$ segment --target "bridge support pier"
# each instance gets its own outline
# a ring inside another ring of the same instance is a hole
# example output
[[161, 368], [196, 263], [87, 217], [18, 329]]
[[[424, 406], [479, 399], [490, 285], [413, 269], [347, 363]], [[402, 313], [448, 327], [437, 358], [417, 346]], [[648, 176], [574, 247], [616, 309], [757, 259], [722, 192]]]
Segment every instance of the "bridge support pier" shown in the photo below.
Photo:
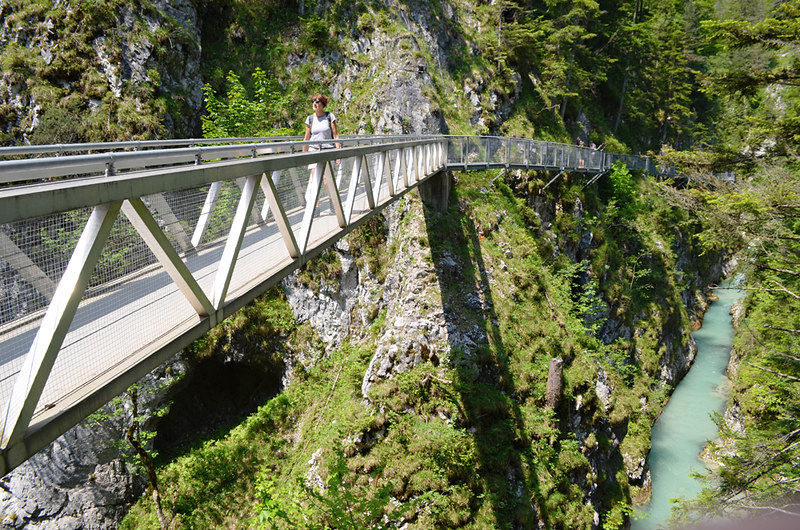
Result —
[[443, 170], [418, 185], [418, 189], [423, 202], [427, 207], [442, 213], [446, 212], [449, 206], [449, 196], [451, 187], [452, 173], [449, 171]]

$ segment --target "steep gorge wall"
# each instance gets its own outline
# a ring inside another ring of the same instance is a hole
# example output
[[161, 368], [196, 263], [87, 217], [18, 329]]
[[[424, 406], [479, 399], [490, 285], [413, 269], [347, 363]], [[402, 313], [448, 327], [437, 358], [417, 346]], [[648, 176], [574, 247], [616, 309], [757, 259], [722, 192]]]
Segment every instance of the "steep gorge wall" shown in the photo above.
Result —
[[[397, 249], [383, 285], [377, 285], [369, 274], [345, 265], [341, 283], [331, 282], [317, 293], [293, 280], [288, 297], [300, 319], [307, 320], [331, 348], [345, 340], [358, 341], [376, 311], [385, 312], [385, 321], [362, 384], [362, 395], [368, 400], [371, 386], [426, 364], [433, 370], [441, 364], [452, 367], [464, 362], [480, 372], [486, 348], [496, 344], [503, 324], [497, 320], [496, 304], [506, 295], [494, 279], [516, 266], [513, 247], [505, 247], [504, 260], [493, 264], [488, 256], [472, 263], [450, 253], [435, 251], [420, 242], [432, 236], [429, 226], [435, 213], [423, 210], [419, 201], [406, 201], [389, 217], [389, 245], [396, 238]], [[576, 472], [570, 479], [585, 492], [584, 503], [594, 508], [592, 527], [599, 527], [603, 512], [607, 510], [608, 478], [624, 471], [629, 485], [637, 487], [637, 501], [647, 497], [649, 488], [649, 472], [646, 465], [649, 425], [659, 411], [663, 397], [640, 395], [641, 418], [635, 421], [627, 415], [621, 400], [628, 398], [619, 378], [598, 363], [594, 381], [579, 394], [566, 398], [558, 413], [563, 434], [571, 432], [589, 462], [591, 473]], [[658, 363], [650, 368], [655, 387], [664, 391], [674, 386], [687, 373], [697, 351], [688, 331], [698, 324], [707, 306], [707, 286], [716, 282], [725, 272], [722, 258], [709, 260], [710, 267], [696, 267], [694, 249], [679, 242], [691, 234], [676, 231], [679, 235], [675, 249], [681, 268], [674, 273], [692, 278], [668, 300], [654, 305], [653, 313], [617, 314], [613, 300], [605, 300], [604, 323], [597, 336], [607, 344], [621, 338], [631, 344], [633, 360], [640, 354], [657, 355]], [[556, 210], [566, 208], [562, 200], [533, 195], [527, 199], [535, 207], [537, 219], [541, 219], [540, 238], [554, 241], [553, 254], [565, 253], [574, 264], [583, 261], [595, 248], [590, 228], [579, 226], [577, 234], [560, 232], [552, 223]], [[380, 443], [380, 433], [365, 433], [358, 449], [367, 452], [372, 444]], [[490, 237], [489, 230], [502, 231], [503, 212], [497, 212], [497, 226], [481, 228], [481, 238]], [[580, 220], [585, 214], [579, 200], [572, 204], [570, 215]], [[509, 470], [510, 487], [524, 490], [520, 476]], [[346, 245], [336, 248], [344, 263], [350, 263]], [[483, 281], [473, 282], [471, 276], [476, 268]], [[404, 227], [400, 232], [394, 219], [399, 219]]]
[[[486, 261], [471, 262], [449, 252], [433, 252], [427, 242], [435, 213], [425, 211], [415, 194], [392, 208], [379, 220], [385, 229], [386, 269], [378, 272], [358, 261], [358, 250], [349, 238], [339, 242], [331, 252], [341, 264], [341, 272], [310, 287], [299, 272], [284, 280], [283, 287], [298, 324], [310, 325], [319, 341], [314, 347], [281, 347], [285, 360], [284, 385], [298, 364], [310, 368], [325, 353], [347, 342], [374, 341], [375, 349], [362, 383], [362, 396], [368, 399], [371, 386], [426, 364], [435, 368], [441, 364], [478, 363], [496, 331], [486, 331], [499, 328], [495, 306], [504, 295], [492, 280], [506, 268], [514, 268], [514, 249], [508, 246], [502, 263]], [[0, 506], [9, 517], [9, 524], [34, 528], [83, 520], [97, 527], [113, 527], [144, 486], [140, 478], [131, 475], [117, 453], [105, 445], [102, 451], [92, 449], [100, 436], [115, 438], [114, 426], [100, 426], [90, 421], [80, 425], [4, 480]], [[605, 494], [596, 477], [613, 476], [623, 468], [631, 484], [647, 487], [648, 479], [643, 453], [629, 454], [622, 448], [630, 422], [613, 415], [617, 391], [610, 375], [598, 366], [595, 384], [566, 400], [558, 415], [582, 446], [593, 472], [577, 474], [571, 480], [585, 491], [585, 501], [595, 509], [595, 525], [599, 524]], [[661, 383], [671, 385], [685, 373], [694, 355], [693, 345], [685, 340], [686, 331], [675, 329], [676, 319], [665, 318], [661, 328], [651, 330], [651, 315], [641, 315], [631, 320], [609, 318], [601, 331], [604, 341], [614, 340], [618, 329], [626, 339], [645, 332], [653, 335], [659, 349], [663, 345]], [[556, 242], [552, 251], [566, 254], [577, 263], [592, 251], [590, 229], [580, 227], [577, 235], [560, 233], [551, 221], [553, 213], [565, 204], [542, 197], [536, 200], [536, 214], [542, 221], [539, 237]], [[684, 296], [691, 301], [691, 307], [663, 306], [663, 311], [702, 314], [702, 284], [722, 271], [717, 267], [696, 278]], [[254, 349], [235, 338], [220, 364], [253, 367]], [[173, 368], [159, 370], [154, 379], [185, 371], [203, 387], [202, 374], [183, 356], [172, 362]], [[170, 394], [184, 412], [181, 403], [197, 401], [195, 385], [187, 395]], [[359, 443], [362, 451], [380, 441], [367, 433]], [[184, 443], [188, 432], [200, 433], [196, 425], [182, 424]], [[371, 336], [377, 318], [385, 319], [377, 337]], [[577, 218], [586, 214], [573, 204], [569, 214]], [[485, 236], [502, 229], [497, 226], [480, 228]], [[471, 278], [473, 268], [483, 280], [475, 283]], [[604, 446], [594, 441], [601, 435], [609, 442]], [[203, 415], [203, 411], [195, 409], [191, 415]], [[522, 480], [511, 473], [512, 482]]]
[[192, 137], [200, 134], [200, 113], [203, 104], [200, 53], [200, 22], [194, 3], [188, 0], [156, 0], [145, 4], [120, 0], [105, 2], [92, 6], [66, 1], [47, 3], [16, 0], [0, 4], [0, 53], [4, 62], [0, 80], [0, 132], [4, 143], [64, 143], [111, 140], [150, 139], [168, 136]]

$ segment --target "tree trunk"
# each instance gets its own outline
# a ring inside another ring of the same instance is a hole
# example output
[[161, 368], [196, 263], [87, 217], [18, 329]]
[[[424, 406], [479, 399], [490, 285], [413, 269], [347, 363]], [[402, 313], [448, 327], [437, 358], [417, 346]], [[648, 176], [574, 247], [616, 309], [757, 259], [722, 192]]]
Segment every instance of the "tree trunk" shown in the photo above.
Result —
[[160, 495], [158, 489], [153, 489], [152, 494], [153, 500], [156, 510], [156, 512], [160, 527], [164, 530], [167, 530], [168, 524], [165, 517], [161, 506]]
[[[629, 52], [626, 56], [626, 61], [619, 105], [614, 127], [614, 132], [616, 133], [620, 124], [628, 82], [630, 63], [630, 56], [632, 52]], [[639, 12], [641, 8], [641, 0], [637, 0], [634, 5], [632, 24], [635, 26], [637, 22]]]
[[557, 408], [562, 396], [562, 386], [563, 360], [560, 358], [552, 358], [549, 365], [549, 370], [546, 389], [546, 401], [547, 407], [553, 409]]
[[138, 390], [132, 387], [127, 393], [131, 401], [131, 407], [132, 419], [131, 424], [127, 430], [126, 437], [129, 443], [136, 453], [145, 469], [150, 487], [152, 491], [152, 496], [161, 530], [167, 530], [168, 524], [163, 512], [161, 504], [156, 471], [154, 461], [143, 445], [139, 436], [140, 423], [138, 419]]
[[619, 104], [614, 126], [614, 132], [616, 133], [620, 124], [628, 82], [629, 72], [628, 70], [630, 61], [629, 56], [626, 60], [626, 64], [622, 87]]

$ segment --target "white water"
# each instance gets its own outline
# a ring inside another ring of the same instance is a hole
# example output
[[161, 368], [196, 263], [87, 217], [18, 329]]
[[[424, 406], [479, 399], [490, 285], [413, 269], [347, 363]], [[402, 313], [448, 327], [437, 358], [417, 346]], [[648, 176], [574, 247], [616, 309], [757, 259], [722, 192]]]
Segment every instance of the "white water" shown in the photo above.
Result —
[[696, 359], [689, 372], [680, 382], [654, 426], [652, 433], [649, 460], [652, 483], [652, 497], [644, 512], [635, 515], [631, 525], [632, 530], [651, 530], [668, 520], [673, 506], [669, 499], [680, 497], [691, 498], [701, 491], [701, 484], [689, 475], [694, 472], [704, 473], [707, 466], [698, 458], [706, 443], [718, 437], [718, 430], [712, 419], [713, 413], [723, 413], [728, 396], [726, 370], [733, 341], [733, 330], [729, 313], [732, 305], [742, 296], [743, 292], [735, 289], [716, 289], [715, 294], [720, 298], [710, 305], [705, 315], [701, 329], [693, 333], [698, 349]]

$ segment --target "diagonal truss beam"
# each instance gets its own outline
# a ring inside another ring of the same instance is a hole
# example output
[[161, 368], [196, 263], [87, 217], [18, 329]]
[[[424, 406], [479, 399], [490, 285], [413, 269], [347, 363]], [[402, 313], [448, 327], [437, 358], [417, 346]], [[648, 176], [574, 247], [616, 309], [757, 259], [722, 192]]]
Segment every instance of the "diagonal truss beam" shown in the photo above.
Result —
[[199, 316], [204, 317], [214, 313], [214, 308], [202, 289], [170, 243], [140, 198], [126, 200], [123, 204], [122, 210], [166, 271], [192, 306]]
[[121, 207], [121, 201], [95, 206], [88, 220], [45, 314], [13, 387], [2, 421], [2, 431], [0, 445], [4, 449], [19, 442], [24, 436], [62, 344], [105, 243]]
[[247, 221], [252, 212], [256, 197], [256, 192], [262, 174], [258, 174], [246, 178], [228, 237], [224, 248], [215, 279], [212, 303], [215, 309], [219, 310], [225, 302], [233, 273], [236, 260], [238, 256], [247, 226]]

